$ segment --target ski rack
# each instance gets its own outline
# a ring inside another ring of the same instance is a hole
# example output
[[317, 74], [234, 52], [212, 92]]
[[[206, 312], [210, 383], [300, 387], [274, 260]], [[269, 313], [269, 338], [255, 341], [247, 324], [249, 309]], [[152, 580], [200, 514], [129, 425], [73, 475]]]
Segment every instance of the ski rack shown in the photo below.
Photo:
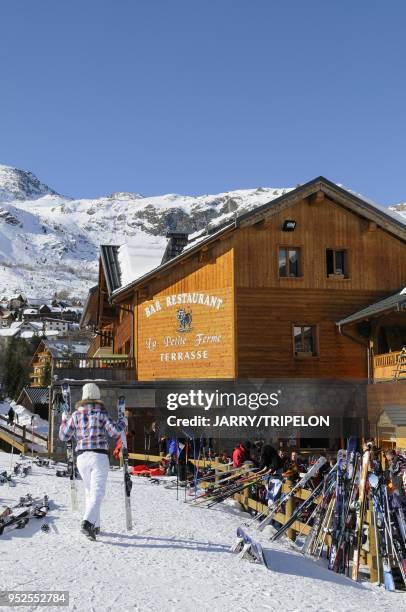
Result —
[[[378, 566], [377, 544], [375, 534], [375, 529], [372, 504], [366, 509], [364, 524], [369, 525], [369, 552], [361, 550], [361, 560], [362, 566], [368, 568], [371, 583], [375, 583], [379, 581]], [[290, 519], [298, 501], [303, 502], [311, 495], [311, 491], [307, 489], [297, 489], [292, 497], [286, 502], [285, 507], [275, 514], [273, 518], [275, 521], [283, 525]], [[256, 511], [258, 514], [263, 513], [266, 515], [268, 511], [268, 507], [260, 502], [250, 497], [249, 490], [247, 489], [234, 495], [234, 499], [239, 502], [246, 512]], [[285, 534], [290, 540], [295, 541], [297, 534], [306, 535], [310, 532], [310, 526], [298, 520], [296, 520], [286, 532]], [[287, 493], [293, 487], [286, 482], [282, 486], [282, 494]], [[330, 547], [331, 543], [331, 535], [326, 533], [324, 544]], [[315, 504], [320, 503], [321, 495], [315, 502]]]

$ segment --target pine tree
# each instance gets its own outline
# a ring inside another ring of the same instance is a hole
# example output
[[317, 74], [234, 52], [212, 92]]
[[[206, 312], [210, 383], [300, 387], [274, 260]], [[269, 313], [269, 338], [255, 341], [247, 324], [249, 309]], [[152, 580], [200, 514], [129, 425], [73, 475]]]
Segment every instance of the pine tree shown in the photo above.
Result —
[[13, 337], [8, 344], [5, 357], [4, 389], [7, 395], [16, 401], [24, 386], [29, 385], [30, 379], [31, 360], [39, 344], [39, 338], [35, 336], [29, 340]]

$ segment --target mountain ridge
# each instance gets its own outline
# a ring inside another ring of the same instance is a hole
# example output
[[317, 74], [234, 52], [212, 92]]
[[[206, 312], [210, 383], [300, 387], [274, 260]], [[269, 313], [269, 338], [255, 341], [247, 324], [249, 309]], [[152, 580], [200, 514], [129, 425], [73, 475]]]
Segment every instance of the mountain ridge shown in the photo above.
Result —
[[[159, 196], [144, 196], [138, 193], [120, 191], [95, 198], [75, 199], [60, 194], [37, 178], [33, 173], [0, 164], [0, 295], [22, 292], [32, 297], [36, 295], [51, 295], [57, 291], [65, 290], [72, 296], [84, 298], [89, 287], [97, 281], [98, 249], [100, 244], [118, 244], [131, 243], [137, 254], [140, 274], [154, 267], [161, 257], [166, 245], [165, 233], [171, 228], [194, 234], [281, 196], [292, 188], [270, 188], [242, 189], [211, 195], [190, 196], [178, 194], [167, 194]], [[389, 209], [400, 212], [406, 218], [406, 203], [401, 203]]]

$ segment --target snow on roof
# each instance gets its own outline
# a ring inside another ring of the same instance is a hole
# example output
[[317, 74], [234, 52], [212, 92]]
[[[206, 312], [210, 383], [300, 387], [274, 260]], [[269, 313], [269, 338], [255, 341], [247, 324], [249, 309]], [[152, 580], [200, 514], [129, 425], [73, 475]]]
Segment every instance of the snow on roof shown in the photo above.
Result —
[[[56, 358], [61, 358], [67, 355], [84, 354], [86, 353], [91, 343], [87, 342], [72, 342], [64, 341], [64, 339], [57, 340], [53, 340], [45, 341], [45, 343], [52, 356]], [[49, 336], [53, 333], [51, 332], [47, 332], [47, 336]], [[54, 335], [56, 335], [59, 333], [55, 330]]]
[[377, 203], [373, 200], [355, 191], [350, 189], [344, 185], [336, 183], [338, 186], [350, 193], [354, 195], [379, 211], [394, 219], [396, 221], [406, 225], [406, 219], [400, 214], [390, 208], [381, 205]]
[[11, 337], [15, 336], [18, 332], [19, 331], [18, 328], [16, 328], [8, 327], [10, 328], [0, 329], [0, 337]]
[[52, 305], [52, 301], [51, 299], [43, 298], [27, 298], [27, 303], [32, 306], [51, 305]]
[[27, 308], [29, 309], [24, 309], [23, 314], [25, 315], [34, 314], [38, 314], [38, 313], [37, 309]]
[[124, 286], [132, 282], [160, 264], [167, 241], [165, 237], [159, 236], [148, 236], [147, 240], [143, 235], [142, 242], [134, 242], [130, 244], [124, 244], [118, 248], [118, 259], [120, 267], [121, 277], [121, 285]]
[[38, 332], [34, 330], [33, 331], [25, 330], [19, 334], [20, 336], [20, 338], [27, 339], [33, 338], [34, 336], [38, 335]]
[[43, 327], [43, 323], [39, 321], [31, 321], [30, 324], [31, 327], [41, 329], [42, 331]]

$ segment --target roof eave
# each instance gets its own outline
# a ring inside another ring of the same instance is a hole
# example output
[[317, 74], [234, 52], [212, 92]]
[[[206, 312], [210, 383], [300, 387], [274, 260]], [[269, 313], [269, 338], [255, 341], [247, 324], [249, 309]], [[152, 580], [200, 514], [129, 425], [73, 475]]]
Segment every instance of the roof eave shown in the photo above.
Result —
[[355, 312], [355, 314], [351, 316], [336, 322], [337, 327], [342, 327], [351, 324], [356, 323], [363, 320], [370, 319], [386, 314], [393, 312], [398, 312], [401, 310], [400, 306], [406, 303], [406, 298], [403, 300], [401, 300], [387, 307], [383, 307], [382, 309], [378, 309], [369, 313], [362, 314], [361, 310], [358, 317]]

